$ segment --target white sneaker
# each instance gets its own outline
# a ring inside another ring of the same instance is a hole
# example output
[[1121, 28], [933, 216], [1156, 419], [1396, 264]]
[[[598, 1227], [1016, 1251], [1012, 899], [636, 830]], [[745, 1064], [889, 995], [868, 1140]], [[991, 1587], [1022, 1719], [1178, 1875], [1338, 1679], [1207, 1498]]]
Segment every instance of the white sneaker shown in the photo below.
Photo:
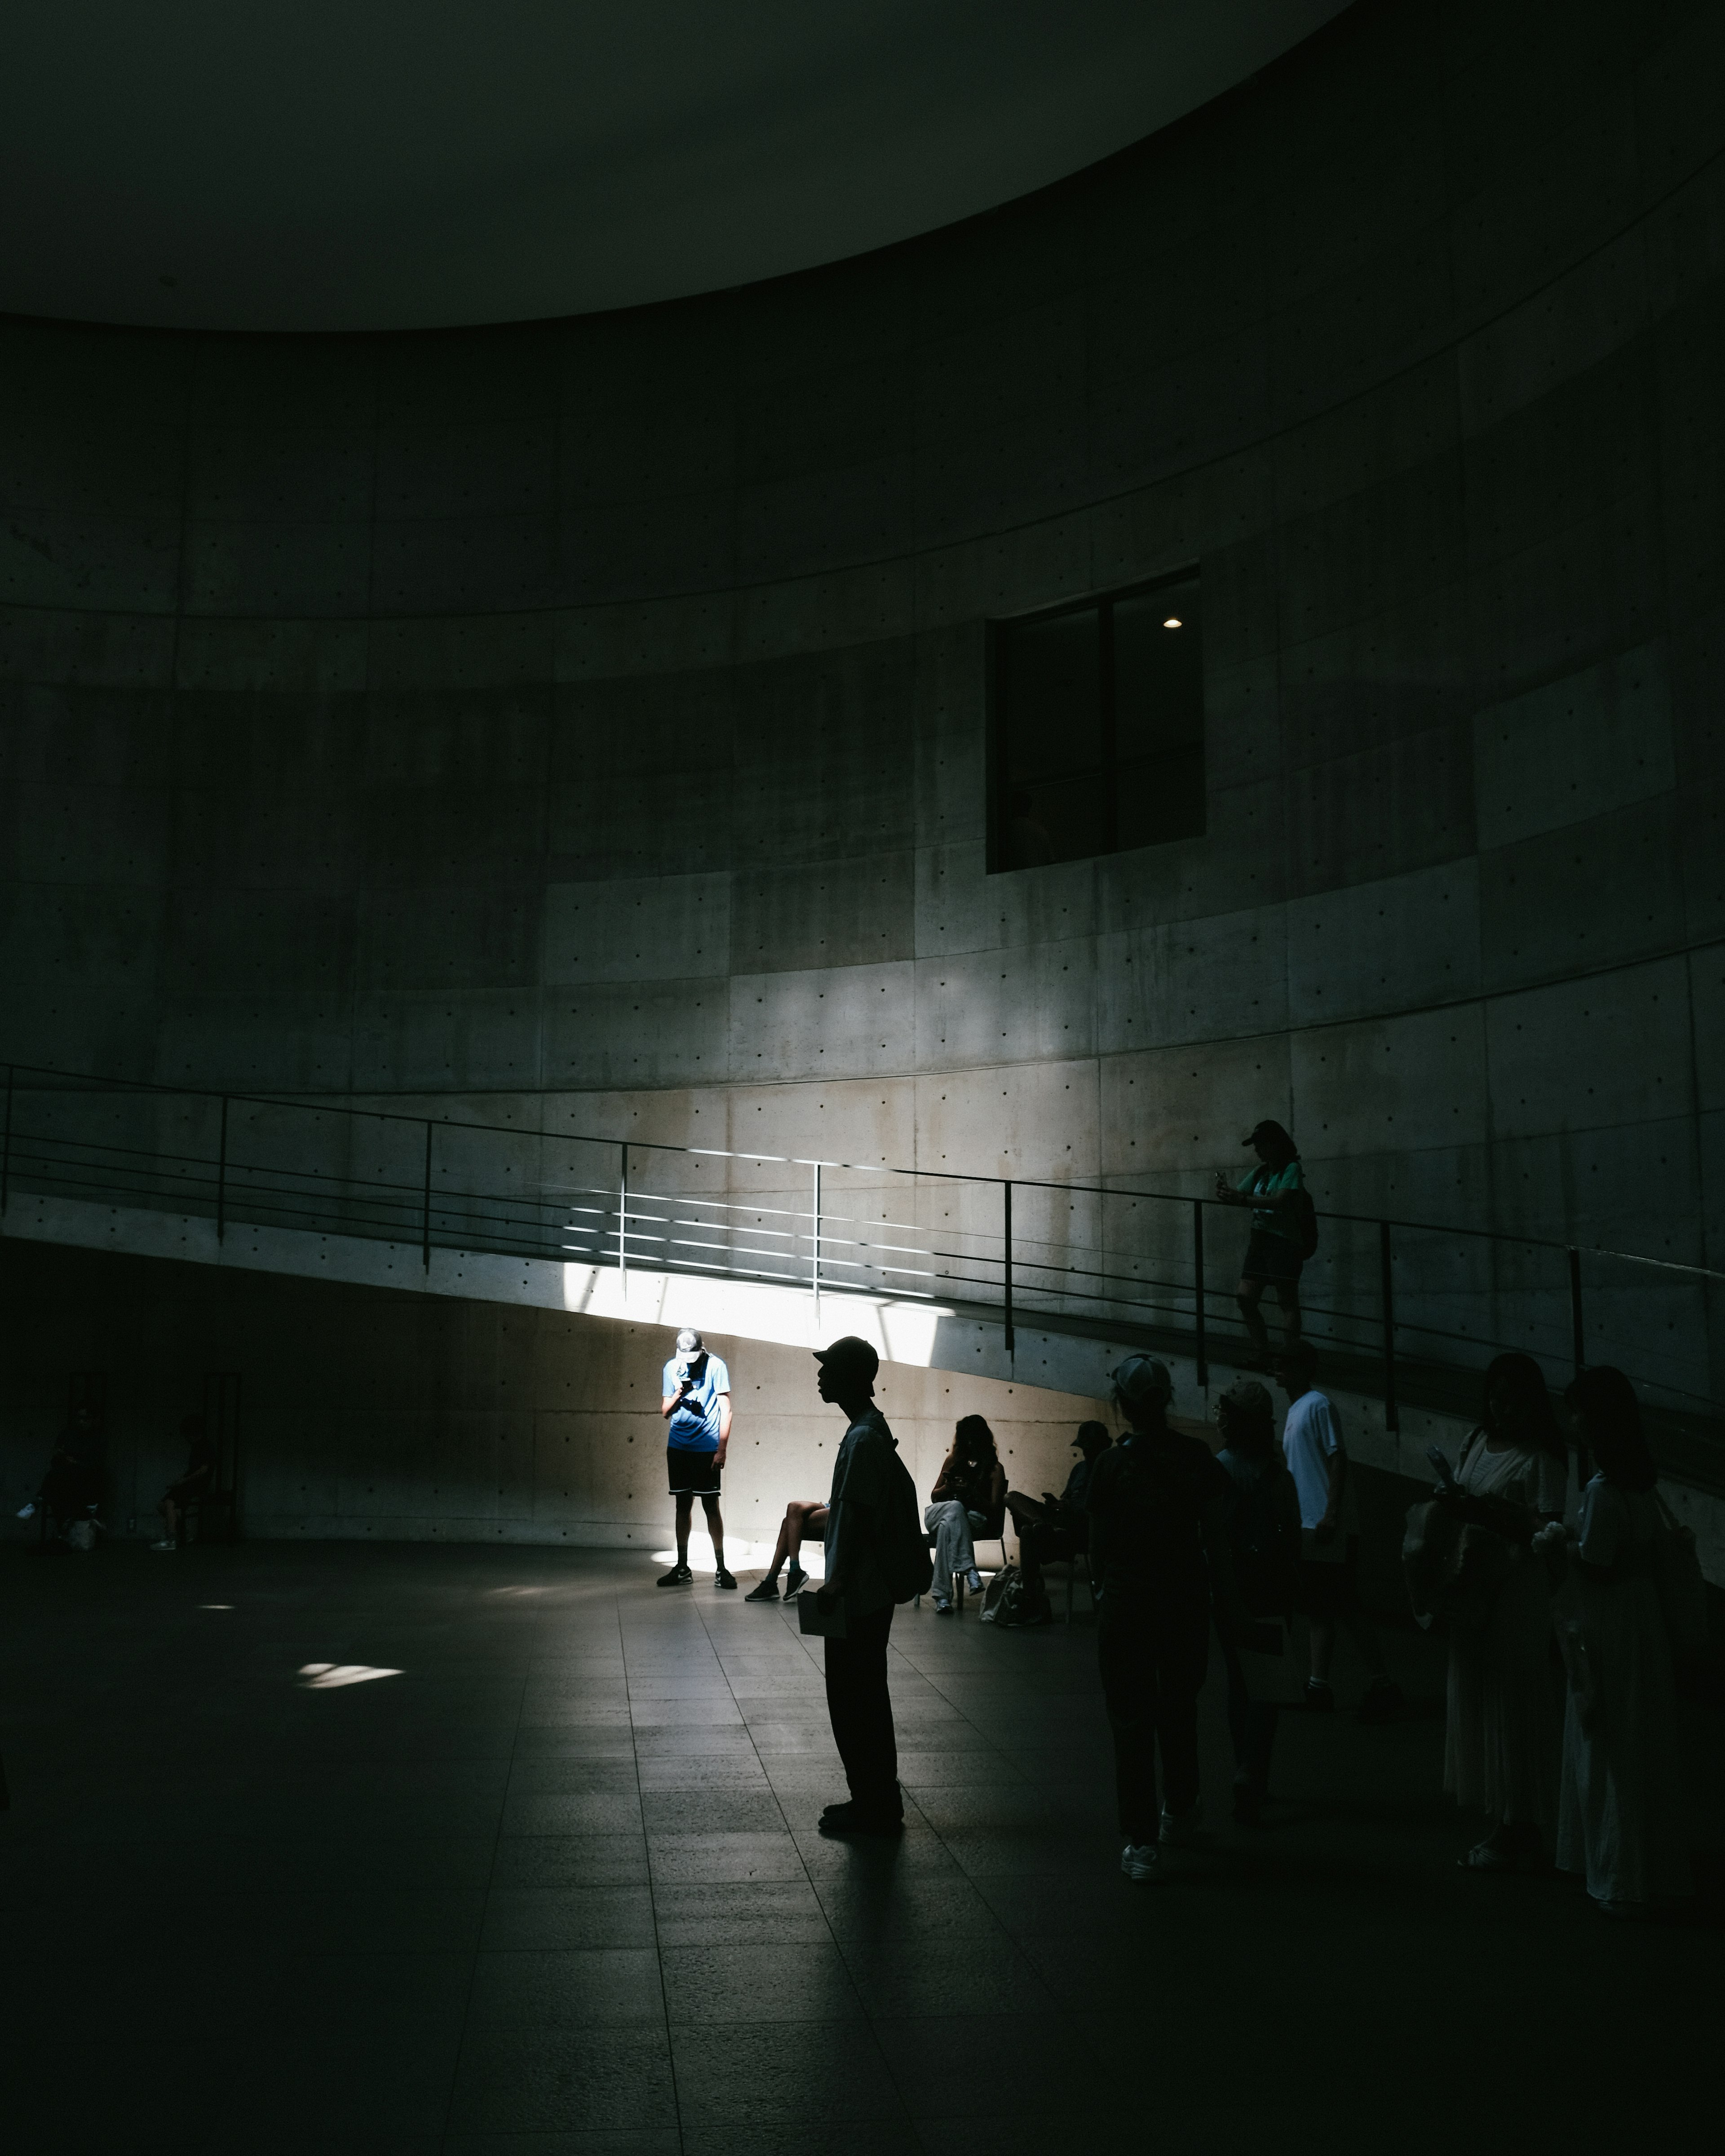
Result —
[[27, 1520], [33, 1517], [37, 1508], [35, 1502], [33, 1501], [27, 1503], [18, 1511], [17, 1517], [22, 1520]]
[[1161, 1813], [1159, 1840], [1163, 1845], [1176, 1845], [1189, 1843], [1196, 1838], [1202, 1824], [1202, 1802], [1199, 1799], [1186, 1811], [1178, 1814], [1164, 1808]]
[[1159, 1851], [1154, 1843], [1140, 1845], [1129, 1843], [1124, 1846], [1121, 1861], [1121, 1870], [1127, 1877], [1137, 1881], [1147, 1881], [1155, 1877], [1159, 1860]]
[[173, 1539], [162, 1539], [151, 1543], [149, 1546], [152, 1551], [161, 1553], [170, 1553], [177, 1551], [177, 1544]]

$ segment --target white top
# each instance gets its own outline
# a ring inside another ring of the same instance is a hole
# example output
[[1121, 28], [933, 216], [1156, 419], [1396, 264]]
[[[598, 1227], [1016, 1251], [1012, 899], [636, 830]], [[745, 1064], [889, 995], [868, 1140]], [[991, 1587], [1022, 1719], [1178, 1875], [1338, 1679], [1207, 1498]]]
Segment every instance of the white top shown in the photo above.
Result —
[[[1321, 1392], [1309, 1389], [1288, 1405], [1282, 1439], [1286, 1458], [1298, 1493], [1302, 1527], [1309, 1530], [1321, 1524], [1328, 1507], [1330, 1461], [1344, 1450], [1338, 1417], [1332, 1402]], [[1337, 1526], [1345, 1533], [1353, 1527], [1352, 1493], [1344, 1487], [1344, 1496]]]
[[1566, 1505], [1568, 1462], [1541, 1447], [1512, 1445], [1494, 1451], [1479, 1435], [1465, 1449], [1457, 1476], [1460, 1486], [1471, 1495], [1482, 1497], [1509, 1496], [1512, 1486], [1519, 1482], [1523, 1500], [1539, 1514], [1560, 1518]]

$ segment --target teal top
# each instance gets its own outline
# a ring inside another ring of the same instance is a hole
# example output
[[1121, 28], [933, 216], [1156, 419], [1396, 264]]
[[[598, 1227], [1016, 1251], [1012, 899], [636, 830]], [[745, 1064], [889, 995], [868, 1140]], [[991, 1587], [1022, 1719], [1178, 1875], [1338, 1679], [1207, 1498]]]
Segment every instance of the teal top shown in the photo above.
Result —
[[[1303, 1174], [1297, 1157], [1279, 1170], [1260, 1163], [1237, 1187], [1241, 1193], [1260, 1197], [1303, 1188]], [[1301, 1240], [1290, 1209], [1278, 1206], [1255, 1207], [1252, 1214], [1253, 1229], [1274, 1234], [1297, 1243]]]

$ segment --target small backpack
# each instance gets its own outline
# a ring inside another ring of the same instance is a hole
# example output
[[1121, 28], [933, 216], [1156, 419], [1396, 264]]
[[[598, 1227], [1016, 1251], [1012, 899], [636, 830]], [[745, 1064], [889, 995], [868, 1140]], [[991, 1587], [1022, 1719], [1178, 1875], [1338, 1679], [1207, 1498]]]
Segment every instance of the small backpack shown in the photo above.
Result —
[[901, 1456], [894, 1450], [886, 1471], [890, 1484], [888, 1532], [881, 1557], [896, 1604], [907, 1603], [929, 1590], [932, 1579], [932, 1558], [919, 1512], [916, 1484]]
[[1293, 1193], [1294, 1203], [1291, 1208], [1301, 1260], [1312, 1259], [1317, 1252], [1319, 1239], [1316, 1209], [1311, 1195], [1302, 1185]]
[[993, 1577], [984, 1594], [981, 1620], [1006, 1629], [1026, 1626], [1050, 1621], [1052, 1614], [1045, 1589], [1040, 1588], [1033, 1592], [1017, 1564], [1009, 1563]]

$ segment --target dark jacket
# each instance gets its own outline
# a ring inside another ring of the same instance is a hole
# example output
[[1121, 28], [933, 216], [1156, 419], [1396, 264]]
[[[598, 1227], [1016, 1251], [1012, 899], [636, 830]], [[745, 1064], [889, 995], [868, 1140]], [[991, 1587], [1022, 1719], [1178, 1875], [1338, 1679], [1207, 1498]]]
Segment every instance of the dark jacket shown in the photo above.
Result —
[[1165, 1430], [1154, 1435], [1134, 1433], [1099, 1455], [1091, 1478], [1087, 1505], [1091, 1522], [1091, 1571], [1101, 1584], [1104, 1619], [1204, 1616], [1213, 1605], [1226, 1627], [1235, 1624], [1240, 1615], [1226, 1535], [1232, 1490], [1231, 1480], [1200, 1440]]
[[1227, 1531], [1236, 1584], [1245, 1609], [1255, 1618], [1288, 1614], [1296, 1608], [1301, 1549], [1301, 1524], [1297, 1489], [1277, 1447], [1263, 1459], [1224, 1449], [1216, 1458], [1233, 1484]]
[[926, 1542], [917, 1512], [915, 1487], [884, 1416], [872, 1406], [848, 1428], [835, 1459], [824, 1542], [827, 1576], [837, 1578], [847, 1616], [860, 1618], [926, 1590], [931, 1577]]

